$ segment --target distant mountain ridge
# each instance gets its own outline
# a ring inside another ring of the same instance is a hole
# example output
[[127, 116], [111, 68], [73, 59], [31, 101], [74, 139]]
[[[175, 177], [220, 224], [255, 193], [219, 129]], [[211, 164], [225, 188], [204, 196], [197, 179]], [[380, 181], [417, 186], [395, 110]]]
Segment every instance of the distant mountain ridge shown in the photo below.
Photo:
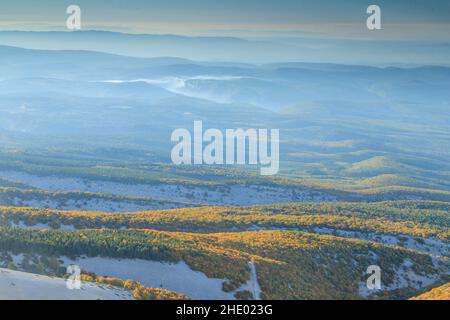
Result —
[[[251, 38], [199, 36], [195, 37], [181, 35], [159, 34], [131, 34], [108, 31], [87, 30], [75, 32], [53, 31], [40, 32], [20, 31], [0, 31], [0, 45], [6, 45], [24, 47], [32, 49], [48, 49], [91, 50], [138, 57], [149, 57], [172, 56], [194, 60], [205, 61], [226, 61], [246, 63], [270, 63], [296, 61], [378, 65], [421, 65], [425, 64], [440, 65], [450, 65], [450, 47], [447, 43], [372, 41], [367, 41], [311, 38]], [[328, 54], [333, 51], [333, 55]]]
[[[55, 31], [41, 32], [17, 31], [0, 31], [0, 44], [13, 46], [26, 47], [31, 49], [70, 50], [78, 50], [82, 49], [138, 57], [152, 57], [170, 56], [186, 58], [197, 60], [245, 61], [250, 62], [254, 53], [258, 52], [273, 53], [292, 52], [295, 48], [285, 45], [277, 45], [264, 41], [258, 41], [229, 37], [193, 37], [173, 35], [130, 34], [105, 31], [90, 31], [68, 32]], [[296, 56], [284, 54], [287, 58]], [[260, 55], [259, 61], [264, 61], [263, 57]]]

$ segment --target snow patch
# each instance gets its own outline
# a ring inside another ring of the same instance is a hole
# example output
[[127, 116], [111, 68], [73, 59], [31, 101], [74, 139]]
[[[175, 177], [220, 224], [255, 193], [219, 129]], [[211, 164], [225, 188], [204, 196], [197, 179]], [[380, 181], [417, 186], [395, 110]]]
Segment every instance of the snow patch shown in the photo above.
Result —
[[[61, 191], [78, 191], [96, 193], [104, 193], [121, 196], [132, 197], [144, 197], [151, 198], [157, 201], [168, 201], [181, 202], [180, 206], [193, 205], [240, 205], [245, 206], [259, 204], [270, 204], [284, 202], [328, 202], [337, 201], [336, 197], [328, 195], [322, 192], [305, 188], [291, 187], [248, 185], [208, 186], [188, 186], [170, 183], [158, 184], [129, 184], [105, 181], [52, 176], [39, 176], [17, 171], [0, 171], [0, 176], [18, 182], [37, 188], [54, 192]], [[90, 208], [95, 211], [106, 211], [99, 208]]]
[[227, 293], [222, 290], [223, 284], [226, 279], [212, 279], [207, 277], [204, 273], [192, 270], [184, 261], [175, 264], [135, 259], [117, 259], [98, 257], [87, 257], [83, 256], [74, 260], [67, 257], [60, 257], [66, 266], [73, 264], [79, 266], [83, 271], [95, 273], [98, 276], [103, 276], [116, 277], [122, 279], [130, 279], [139, 282], [147, 287], [162, 288], [178, 292], [186, 295], [193, 299], [220, 300], [220, 299], [229, 300], [234, 299], [234, 292]]
[[86, 282], [82, 283], [81, 290], [68, 290], [65, 279], [49, 277], [35, 274], [27, 273], [0, 268], [0, 300], [133, 300], [132, 293], [124, 289], [104, 286]]

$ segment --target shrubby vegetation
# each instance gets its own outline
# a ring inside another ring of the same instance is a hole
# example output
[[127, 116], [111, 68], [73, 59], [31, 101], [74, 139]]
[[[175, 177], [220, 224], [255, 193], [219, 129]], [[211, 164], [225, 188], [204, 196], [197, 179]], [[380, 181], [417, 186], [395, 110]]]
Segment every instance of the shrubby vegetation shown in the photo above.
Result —
[[[413, 179], [407, 175], [393, 174], [377, 174], [367, 177], [338, 177], [318, 175], [307, 171], [300, 171], [286, 172], [283, 176], [271, 177], [261, 177], [257, 167], [245, 170], [219, 166], [215, 167], [195, 166], [175, 166], [168, 164], [151, 162], [146, 151], [145, 155], [146, 161], [139, 163], [134, 159], [144, 157], [143, 151], [125, 149], [121, 147], [99, 148], [94, 147], [83, 149], [79, 145], [76, 150], [66, 151], [71, 156], [62, 158], [53, 150], [42, 149], [38, 152], [20, 151], [15, 148], [11, 150], [5, 149], [0, 151], [0, 169], [8, 171], [18, 171], [40, 176], [74, 177], [87, 181], [92, 180], [134, 184], [142, 183], [150, 184], [170, 183], [187, 186], [198, 185], [214, 188], [220, 186], [239, 185], [258, 185], [284, 187], [296, 187], [323, 192], [335, 196], [341, 201], [368, 201], [375, 202], [388, 200], [411, 199], [418, 199], [450, 202], [450, 186], [447, 179], [429, 177], [428, 172], [423, 173], [426, 177], [425, 181], [435, 181], [427, 184], [421, 179]], [[30, 188], [17, 182], [6, 181], [0, 182], [0, 186], [18, 187], [25, 189]], [[98, 165], [99, 161], [88, 159], [100, 157], [102, 165]], [[116, 154], [121, 154], [125, 159], [116, 159]], [[79, 154], [89, 155], [80, 158]]]
[[413, 298], [410, 300], [450, 300], [450, 282], [449, 282], [437, 288], [435, 288], [423, 294]]
[[125, 281], [117, 278], [105, 277], [97, 276], [90, 274], [81, 274], [81, 281], [92, 282], [109, 285], [126, 289], [133, 292], [133, 297], [137, 300], [186, 300], [190, 299], [186, 296], [169, 290], [158, 288], [148, 288], [137, 282], [136, 281], [128, 280]]
[[62, 225], [73, 226], [78, 229], [91, 229], [108, 228], [113, 229], [128, 228], [207, 233], [209, 232], [245, 231], [257, 228], [262, 229], [283, 229], [313, 231], [315, 227], [323, 227], [335, 230], [343, 230], [369, 232], [377, 234], [404, 235], [427, 238], [436, 238], [445, 241], [449, 240], [450, 218], [448, 214], [450, 203], [423, 201], [400, 201], [364, 204], [344, 203], [298, 203], [249, 207], [245, 208], [237, 207], [208, 207], [151, 211], [117, 214], [81, 211], [64, 211], [28, 208], [0, 207], [0, 224], [7, 226], [21, 222], [29, 226], [41, 223], [57, 230]]
[[373, 242], [318, 235], [294, 231], [269, 231], [201, 234], [181, 232], [166, 232], [150, 230], [117, 230], [43, 231], [3, 228], [0, 231], [0, 247], [11, 252], [35, 252], [52, 256], [77, 256], [81, 255], [123, 258], [136, 258], [172, 262], [185, 261], [191, 268], [205, 273], [209, 277], [227, 279], [241, 286], [250, 279], [249, 261], [253, 261], [256, 267], [264, 299], [353, 299], [360, 298], [358, 291], [359, 282], [364, 281], [366, 267], [374, 263], [382, 267], [384, 281], [388, 284], [394, 281], [397, 269], [406, 259], [410, 259], [414, 266], [414, 272], [425, 275], [441, 273], [429, 255], [419, 253], [397, 247], [387, 247]]

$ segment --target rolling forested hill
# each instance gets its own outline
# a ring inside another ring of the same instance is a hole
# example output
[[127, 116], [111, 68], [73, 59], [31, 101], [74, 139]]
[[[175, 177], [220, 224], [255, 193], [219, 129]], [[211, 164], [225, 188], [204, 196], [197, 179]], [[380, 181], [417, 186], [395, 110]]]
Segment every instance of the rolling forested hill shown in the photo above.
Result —
[[[438, 283], [449, 276], [449, 264], [448, 203], [419, 201], [399, 201], [368, 204], [335, 203], [311, 204], [294, 203], [269, 206], [243, 207], [212, 207], [128, 213], [119, 214], [6, 207], [0, 208], [0, 220], [3, 226], [0, 233], [0, 244], [5, 252], [4, 263], [14, 261], [13, 256], [20, 254], [38, 255], [34, 268], [51, 271], [41, 265], [42, 257], [71, 257], [72, 261], [88, 261], [94, 257], [112, 258], [127, 261], [157, 261], [170, 264], [185, 263], [192, 270], [201, 272], [211, 279], [222, 279], [223, 292], [231, 292], [237, 297], [276, 299], [349, 299], [372, 298], [408, 298], [423, 287]], [[365, 269], [371, 265], [379, 265], [383, 271], [383, 289], [375, 292], [365, 290]], [[246, 289], [253, 271], [260, 291]]]

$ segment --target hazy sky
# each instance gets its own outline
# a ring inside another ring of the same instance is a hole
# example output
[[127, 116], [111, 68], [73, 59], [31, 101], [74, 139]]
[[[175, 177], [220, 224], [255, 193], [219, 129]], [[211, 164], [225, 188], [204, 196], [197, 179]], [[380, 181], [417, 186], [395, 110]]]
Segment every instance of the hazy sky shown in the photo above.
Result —
[[[0, 30], [64, 30], [66, 16], [66, 7], [71, 4], [78, 4], [82, 10], [82, 20], [84, 29], [105, 29], [129, 32], [190, 34], [203, 35], [294, 35], [327, 36], [347, 38], [375, 36], [380, 38], [405, 39], [421, 39], [448, 40], [450, 36], [450, 0], [328, 0], [222, 0], [115, 0], [23, 0], [7, 1], [1, 0], [0, 5]], [[368, 34], [365, 27], [366, 9], [371, 4], [377, 4], [382, 8], [383, 30], [376, 34]]]

